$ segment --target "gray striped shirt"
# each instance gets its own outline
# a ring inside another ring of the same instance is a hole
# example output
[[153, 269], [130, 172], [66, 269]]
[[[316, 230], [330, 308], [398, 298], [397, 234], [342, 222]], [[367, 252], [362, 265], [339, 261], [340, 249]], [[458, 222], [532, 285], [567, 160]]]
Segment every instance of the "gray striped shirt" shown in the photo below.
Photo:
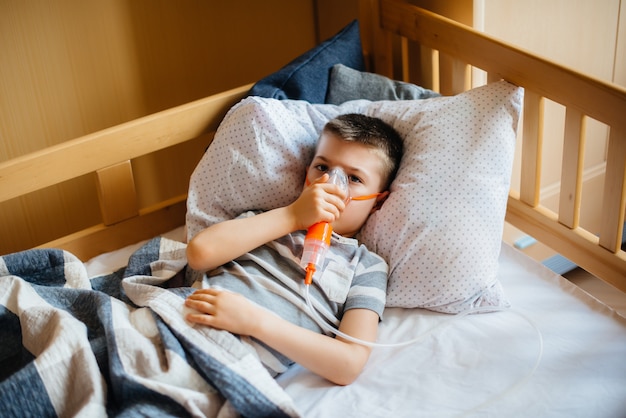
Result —
[[[322, 329], [314, 320], [305, 300], [304, 270], [299, 266], [306, 231], [297, 231], [268, 243], [206, 274], [202, 287], [219, 287], [242, 294], [252, 301], [270, 310], [290, 322], [321, 334]], [[324, 268], [317, 272], [310, 287], [311, 301], [318, 312], [330, 323], [337, 325], [346, 310], [358, 308], [368, 309], [377, 313], [381, 319], [385, 304], [388, 267], [385, 261], [356, 240], [333, 233], [330, 247], [324, 261]], [[274, 374], [282, 373], [293, 362], [256, 340], [248, 338], [241, 338], [254, 347], [266, 367]], [[248, 212], [240, 216], [254, 216], [255, 212]]]

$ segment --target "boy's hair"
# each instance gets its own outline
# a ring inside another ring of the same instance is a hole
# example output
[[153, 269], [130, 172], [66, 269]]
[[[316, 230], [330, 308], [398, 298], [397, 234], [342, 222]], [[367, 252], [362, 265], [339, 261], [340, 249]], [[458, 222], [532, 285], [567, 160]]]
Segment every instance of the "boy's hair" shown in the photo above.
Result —
[[402, 139], [396, 130], [390, 125], [378, 118], [368, 116], [361, 114], [351, 113], [341, 115], [329, 121], [324, 127], [323, 131], [327, 133], [331, 133], [347, 141], [353, 141], [371, 147], [380, 153], [383, 164], [383, 185], [385, 186], [383, 190], [388, 188], [395, 176], [399, 167], [403, 152], [403, 143]]

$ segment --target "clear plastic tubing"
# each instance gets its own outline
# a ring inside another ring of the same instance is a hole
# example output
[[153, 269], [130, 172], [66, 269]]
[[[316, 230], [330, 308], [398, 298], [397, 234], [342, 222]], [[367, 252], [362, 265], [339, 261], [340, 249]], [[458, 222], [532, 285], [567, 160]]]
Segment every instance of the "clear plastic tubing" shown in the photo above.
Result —
[[413, 339], [397, 343], [379, 343], [362, 340], [351, 336], [340, 331], [326, 322], [313, 306], [309, 292], [310, 286], [306, 284], [305, 289], [305, 297], [308, 309], [312, 314], [315, 321], [323, 330], [334, 334], [344, 339], [352, 342], [370, 347], [380, 347], [387, 348], [408, 346], [416, 343], [428, 336], [438, 329], [448, 325], [470, 314], [483, 312], [506, 311], [516, 314], [527, 322], [536, 333], [538, 341], [538, 352], [535, 362], [527, 374], [522, 377], [500, 393], [495, 395], [466, 412], [460, 415], [466, 416], [486, 407], [498, 401], [520, 389], [527, 384], [538, 368], [543, 356], [543, 338], [541, 332], [531, 319], [520, 313], [509, 308], [493, 307], [484, 307], [472, 308], [452, 316], [448, 319], [431, 328], [422, 334]]

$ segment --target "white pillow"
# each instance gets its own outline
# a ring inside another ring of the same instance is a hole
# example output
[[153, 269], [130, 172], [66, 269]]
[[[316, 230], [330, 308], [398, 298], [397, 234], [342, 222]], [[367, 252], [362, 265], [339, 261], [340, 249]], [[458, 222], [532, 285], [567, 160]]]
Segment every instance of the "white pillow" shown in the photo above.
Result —
[[187, 207], [188, 211], [186, 223], [188, 240], [207, 226], [224, 220], [233, 218], [248, 210], [267, 210], [289, 204], [297, 198], [302, 190], [306, 168], [313, 155], [318, 136], [326, 122], [339, 114], [338, 108], [331, 105], [312, 105], [304, 101], [281, 100], [256, 97], [248, 97], [229, 110], [219, 127], [213, 141], [191, 176]]
[[387, 260], [390, 266], [387, 306], [412, 308], [419, 307], [447, 313], [457, 313], [474, 306], [502, 306], [508, 304], [497, 278], [498, 260], [523, 90], [505, 82], [497, 82], [454, 96], [424, 100], [371, 102], [363, 100], [348, 102], [339, 106], [253, 97], [245, 99], [230, 110], [220, 126], [212, 144], [192, 175], [189, 192], [187, 222], [189, 238], [210, 224], [234, 217], [249, 209], [269, 209], [290, 203], [300, 194], [306, 169], [319, 134], [326, 121], [340, 114], [354, 112], [377, 116], [393, 126], [405, 140], [405, 152], [389, 197], [381, 209], [370, 217], [359, 235], [360, 240]]

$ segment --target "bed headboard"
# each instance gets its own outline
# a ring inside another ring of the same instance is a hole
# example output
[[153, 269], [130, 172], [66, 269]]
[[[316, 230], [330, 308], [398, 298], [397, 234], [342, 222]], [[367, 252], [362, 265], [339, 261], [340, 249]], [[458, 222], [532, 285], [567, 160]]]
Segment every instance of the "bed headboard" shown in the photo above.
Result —
[[[511, 191], [508, 202], [506, 220], [591, 273], [626, 292], [626, 254], [621, 248], [626, 204], [626, 89], [579, 73], [522, 50], [448, 19], [398, 0], [361, 0], [364, 51], [372, 71], [408, 81], [410, 43], [418, 43], [422, 48], [422, 55], [430, 58], [430, 79], [420, 82], [445, 94], [455, 94], [476, 86], [472, 81], [473, 69], [486, 71], [488, 81], [503, 79], [525, 88], [522, 130], [522, 156], [520, 189]], [[609, 126], [608, 152], [603, 198], [601, 204], [602, 222], [598, 236], [582, 228], [579, 223], [582, 194], [582, 179], [584, 152], [584, 123], [589, 117]], [[558, 213], [541, 206], [539, 202], [541, 176], [543, 105], [544, 97], [564, 106], [566, 110], [562, 167]]]
[[[511, 192], [508, 202], [507, 221], [552, 248], [591, 273], [626, 292], [626, 253], [620, 249], [626, 202], [626, 90], [573, 71], [499, 41], [455, 22], [397, 0], [360, 0], [360, 17], [364, 51], [372, 71], [391, 77], [408, 79], [410, 45], [417, 43], [423, 47], [422, 55], [432, 60], [431, 78], [426, 85], [432, 86], [444, 94], [457, 93], [472, 88], [472, 68], [484, 69], [488, 80], [504, 79], [525, 89], [520, 190]], [[131, 164], [132, 159], [213, 132], [227, 110], [250, 90], [248, 85], [129, 122], [18, 158], [0, 164], [0, 203], [87, 173], [95, 173], [95, 183], [101, 203], [102, 223], [42, 245], [67, 249], [83, 259], [165, 232], [184, 223], [185, 195], [169, 198], [148, 208], [138, 208]], [[603, 220], [599, 237], [579, 226], [584, 136], [582, 126], [587, 118], [593, 118], [610, 127], [609, 141], [602, 208]], [[539, 205], [540, 168], [542, 148], [542, 114], [544, 97], [566, 107], [563, 164], [558, 214]]]

